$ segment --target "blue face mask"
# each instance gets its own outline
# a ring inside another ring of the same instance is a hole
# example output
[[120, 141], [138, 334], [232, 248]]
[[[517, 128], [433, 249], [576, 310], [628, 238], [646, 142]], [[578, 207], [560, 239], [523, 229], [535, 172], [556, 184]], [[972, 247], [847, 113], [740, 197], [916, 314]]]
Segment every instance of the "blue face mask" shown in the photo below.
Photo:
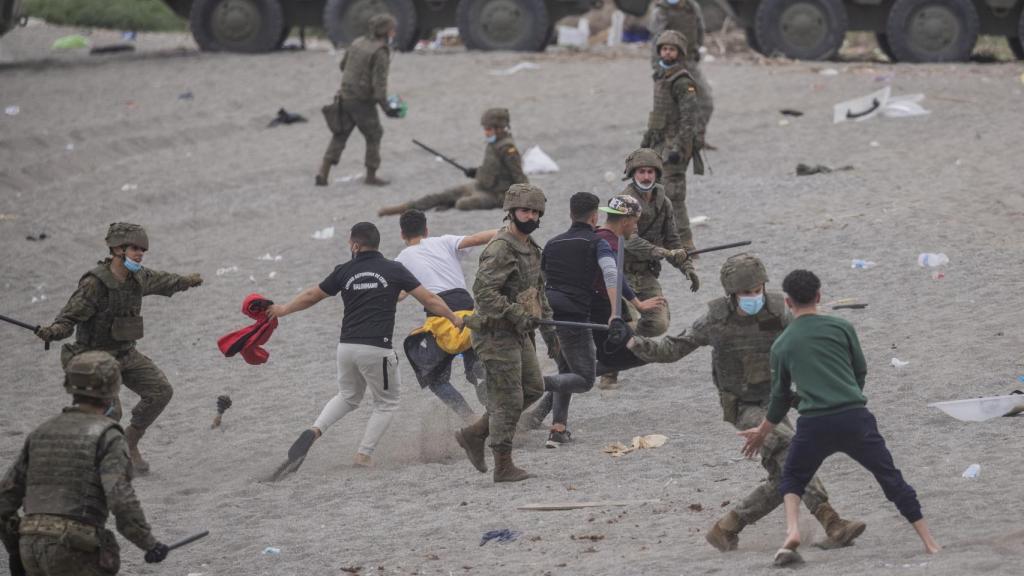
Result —
[[670, 5], [674, 6], [678, 4], [679, 2], [679, 0], [666, 0], [666, 2]]
[[143, 268], [142, 264], [136, 262], [127, 257], [123, 258], [124, 264], [127, 270], [134, 273], [139, 271]]
[[496, 135], [493, 135], [489, 136], [485, 136], [485, 142], [489, 143], [493, 143], [497, 141], [497, 137]]
[[757, 314], [762, 310], [764, 303], [764, 295], [762, 294], [752, 297], [738, 297], [738, 307], [747, 314], [752, 316]]

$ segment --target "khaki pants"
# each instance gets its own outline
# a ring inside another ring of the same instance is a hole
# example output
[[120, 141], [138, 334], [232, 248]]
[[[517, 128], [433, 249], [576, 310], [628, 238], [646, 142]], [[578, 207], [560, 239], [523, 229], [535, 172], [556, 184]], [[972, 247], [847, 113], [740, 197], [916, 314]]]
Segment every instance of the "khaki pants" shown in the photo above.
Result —
[[662, 182], [665, 189], [666, 195], [672, 204], [673, 214], [676, 224], [677, 231], [684, 246], [688, 250], [695, 249], [686, 202], [687, 188], [685, 166], [681, 164], [665, 164], [665, 170]]
[[324, 156], [324, 161], [336, 165], [339, 161], [348, 139], [354, 129], [358, 128], [366, 140], [365, 165], [369, 170], [376, 170], [381, 165], [380, 148], [383, 132], [383, 128], [380, 122], [378, 111], [375, 103], [371, 101], [342, 101], [340, 115], [341, 130], [333, 135]]
[[88, 552], [72, 549], [57, 536], [33, 535], [21, 535], [19, 547], [22, 561], [28, 576], [108, 576], [117, 573], [102, 569], [99, 565], [99, 551]]
[[467, 210], [490, 209], [500, 207], [500, 202], [498, 196], [477, 188], [474, 184], [467, 184], [451, 188], [442, 192], [423, 196], [412, 202], [413, 206], [423, 212], [434, 208], [443, 209], [455, 208], [461, 210]]
[[479, 359], [485, 365], [489, 420], [489, 447], [511, 451], [517, 424], [523, 411], [539, 399], [544, 392], [544, 384], [537, 357], [532, 334], [518, 334], [508, 331], [481, 332], [475, 330], [472, 335], [474, 349]]
[[[123, 386], [141, 396], [139, 401], [132, 410], [130, 425], [141, 431], [145, 431], [158, 417], [169, 403], [173, 395], [173, 388], [162, 371], [158, 368], [152, 360], [133, 347], [121, 353], [112, 353], [120, 365]], [[88, 350], [75, 344], [66, 344], [62, 347], [61, 358], [62, 364], [65, 368], [73, 356]], [[119, 397], [111, 418], [120, 421], [123, 414], [123, 407]]]

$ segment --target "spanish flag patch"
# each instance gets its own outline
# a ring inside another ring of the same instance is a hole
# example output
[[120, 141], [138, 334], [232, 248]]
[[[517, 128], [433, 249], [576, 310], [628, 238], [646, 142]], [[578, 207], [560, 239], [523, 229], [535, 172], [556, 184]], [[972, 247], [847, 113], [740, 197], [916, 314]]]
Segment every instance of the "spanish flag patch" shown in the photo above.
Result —
[[518, 151], [515, 146], [509, 146], [506, 151], [507, 155], [512, 156], [516, 156], [518, 155]]

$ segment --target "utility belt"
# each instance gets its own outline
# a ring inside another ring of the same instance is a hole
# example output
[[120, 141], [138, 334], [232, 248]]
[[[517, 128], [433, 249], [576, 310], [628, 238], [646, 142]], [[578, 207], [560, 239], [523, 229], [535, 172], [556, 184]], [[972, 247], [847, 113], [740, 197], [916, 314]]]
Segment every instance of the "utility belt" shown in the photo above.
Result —
[[20, 519], [19, 532], [21, 536], [45, 536], [55, 538], [62, 544], [73, 550], [89, 553], [98, 553], [98, 566], [107, 574], [116, 574], [120, 567], [119, 546], [113, 533], [106, 529], [63, 516], [40, 514], [29, 514]]
[[734, 425], [737, 422], [741, 408], [747, 406], [766, 407], [766, 403], [760, 400], [748, 400], [726, 391], [719, 391], [720, 402], [723, 412], [723, 420]]

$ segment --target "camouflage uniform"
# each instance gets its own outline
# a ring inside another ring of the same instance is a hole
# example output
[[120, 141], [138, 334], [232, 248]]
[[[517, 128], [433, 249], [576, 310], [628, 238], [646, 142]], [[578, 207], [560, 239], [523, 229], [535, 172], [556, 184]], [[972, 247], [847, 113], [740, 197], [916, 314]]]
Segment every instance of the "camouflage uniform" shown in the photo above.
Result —
[[[692, 250], [694, 246], [686, 204], [686, 170], [692, 158], [703, 147], [703, 129], [697, 97], [697, 84], [687, 70], [685, 59], [685, 41], [677, 31], [669, 30], [659, 36], [656, 46], [668, 44], [674, 45], [680, 50], [680, 58], [675, 65], [657, 71], [654, 75], [654, 92], [653, 107], [641, 146], [654, 149], [664, 161], [663, 182], [667, 196], [672, 202], [678, 232], [684, 246]], [[695, 165], [695, 171], [700, 174], [704, 171]]]
[[[707, 313], [679, 335], [655, 339], [636, 336], [630, 348], [635, 355], [648, 362], [670, 363], [677, 361], [703, 346], [712, 346], [712, 380], [718, 391], [724, 419], [738, 430], [745, 430], [759, 425], [766, 413], [770, 395], [771, 377], [769, 358], [771, 345], [791, 320], [781, 293], [766, 293], [763, 308], [754, 316], [739, 314], [732, 294], [765, 285], [767, 274], [759, 260], [745, 253], [729, 257], [722, 270], [723, 283], [727, 289], [727, 295], [709, 302]], [[782, 504], [783, 499], [779, 489], [783, 466], [795, 431], [788, 419], [784, 419], [767, 438], [761, 449], [761, 464], [768, 473], [768, 481], [760, 484], [734, 508], [726, 521], [735, 545], [735, 535], [746, 525], [755, 523]], [[810, 483], [803, 497], [803, 502], [812, 513], [821, 516], [832, 511], [825, 488], [816, 476]]]
[[[457, 433], [458, 442], [470, 453], [465, 443], [470, 435], [477, 453], [469, 455], [477, 468], [486, 471], [486, 464], [481, 465], [483, 441], [486, 437], [495, 457], [495, 481], [501, 481], [503, 457], [514, 472], [522, 472], [512, 466], [510, 456], [517, 424], [523, 411], [543, 395], [544, 384], [538, 361], [534, 340], [535, 318], [551, 319], [552, 313], [546, 298], [541, 270], [541, 248], [530, 236], [524, 244], [506, 228], [501, 230], [483, 250], [473, 288], [477, 311], [466, 322], [472, 329], [473, 348], [485, 367], [488, 407], [481, 419]], [[517, 208], [529, 208], [543, 211], [545, 200], [542, 190], [529, 184], [516, 184], [509, 188], [503, 208], [507, 211]], [[555, 336], [553, 327], [543, 326], [541, 330], [544, 340], [554, 346]]]
[[[664, 30], [674, 30], [680, 32], [687, 39], [685, 56], [687, 69], [698, 86], [697, 96], [701, 113], [702, 123], [705, 129], [713, 112], [713, 102], [711, 90], [700, 68], [700, 47], [704, 44], [705, 26], [702, 9], [695, 0], [679, 0], [674, 5], [665, 0], [661, 0], [656, 4], [651, 17], [650, 31], [653, 38], [658, 38]], [[655, 71], [659, 70], [660, 57], [655, 41], [652, 45], [652, 66]]]
[[340, 89], [335, 99], [340, 102], [338, 131], [333, 134], [324, 156], [321, 171], [317, 178], [317, 184], [326, 185], [331, 166], [337, 165], [351, 133], [357, 127], [366, 140], [365, 156], [366, 181], [374, 180], [376, 171], [381, 164], [380, 149], [383, 131], [378, 112], [377, 106], [386, 106], [387, 96], [387, 82], [390, 60], [390, 51], [388, 45], [388, 33], [395, 25], [394, 19], [389, 16], [383, 17], [376, 16], [371, 19], [369, 32], [355, 40], [346, 50], [340, 65], [343, 75]]
[[[120, 562], [118, 544], [113, 533], [105, 528], [109, 513], [115, 514], [117, 531], [142, 550], [151, 551], [162, 546], [153, 536], [132, 486], [132, 465], [123, 431], [116, 422], [100, 414], [84, 411], [75, 405], [46, 422], [29, 435], [20, 454], [0, 483], [0, 534], [8, 547], [19, 540], [20, 560], [29, 576], [116, 575]], [[66, 389], [73, 394], [112, 401], [120, 384], [118, 365], [110, 355], [102, 352], [87, 352], [75, 357], [67, 367]], [[23, 507], [25, 515], [19, 520], [17, 510]]]

